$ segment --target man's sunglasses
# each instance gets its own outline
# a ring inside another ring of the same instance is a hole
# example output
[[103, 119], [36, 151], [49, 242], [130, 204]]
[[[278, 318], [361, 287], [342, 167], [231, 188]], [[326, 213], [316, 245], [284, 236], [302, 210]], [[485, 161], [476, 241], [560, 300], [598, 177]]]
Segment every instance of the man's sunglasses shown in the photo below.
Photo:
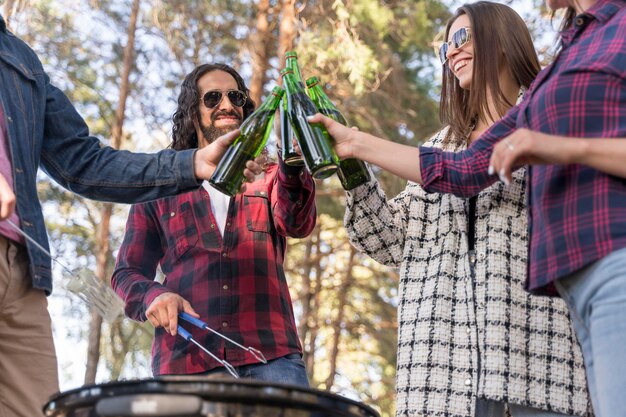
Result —
[[207, 108], [212, 109], [218, 106], [222, 101], [225, 93], [232, 105], [238, 107], [243, 107], [247, 100], [247, 96], [245, 92], [238, 90], [230, 90], [224, 91], [216, 90], [212, 90], [205, 93], [203, 97], [203, 103]]
[[448, 59], [447, 56], [448, 51], [451, 45], [456, 49], [461, 47], [467, 44], [471, 39], [471, 32], [469, 27], [462, 27], [452, 34], [452, 38], [449, 42], [444, 42], [439, 48], [439, 57], [442, 65], [446, 63]]

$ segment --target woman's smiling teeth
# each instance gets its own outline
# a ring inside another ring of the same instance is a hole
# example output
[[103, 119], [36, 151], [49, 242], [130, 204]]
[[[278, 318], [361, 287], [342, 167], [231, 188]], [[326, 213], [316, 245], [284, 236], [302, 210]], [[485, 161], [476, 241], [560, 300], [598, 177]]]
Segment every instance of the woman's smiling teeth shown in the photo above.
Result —
[[469, 59], [462, 59], [460, 60], [454, 64], [454, 69], [453, 67], [454, 72], [458, 72], [459, 70], [467, 65], [469, 61]]

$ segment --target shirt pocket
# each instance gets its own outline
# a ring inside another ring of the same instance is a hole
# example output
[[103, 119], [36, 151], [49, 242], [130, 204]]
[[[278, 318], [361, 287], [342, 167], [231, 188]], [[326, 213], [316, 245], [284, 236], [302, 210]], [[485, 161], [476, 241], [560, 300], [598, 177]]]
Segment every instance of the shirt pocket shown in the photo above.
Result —
[[270, 218], [270, 203], [266, 191], [255, 191], [254, 194], [248, 194], [244, 195], [244, 212], [246, 220], [246, 224], [249, 231], [256, 232], [269, 233], [271, 229]]
[[178, 206], [167, 207], [169, 208], [161, 216], [161, 223], [168, 242], [168, 247], [173, 249], [175, 258], [179, 258], [185, 254], [188, 250], [194, 247], [198, 244], [199, 237], [192, 208], [190, 202], [184, 202]]

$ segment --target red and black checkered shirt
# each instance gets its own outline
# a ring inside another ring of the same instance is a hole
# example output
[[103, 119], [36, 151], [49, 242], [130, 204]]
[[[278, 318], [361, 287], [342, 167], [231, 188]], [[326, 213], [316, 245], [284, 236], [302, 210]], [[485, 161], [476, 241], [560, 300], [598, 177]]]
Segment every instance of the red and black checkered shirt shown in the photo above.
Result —
[[[127, 223], [125, 237], [117, 257], [116, 267], [112, 277], [113, 288], [126, 302], [125, 311], [128, 317], [140, 321], [146, 321], [145, 311], [156, 297], [165, 292], [175, 292], [187, 300], [209, 326], [244, 346], [259, 349], [268, 360], [302, 351], [296, 328], [290, 295], [283, 267], [287, 237], [304, 237], [314, 229], [316, 218], [314, 182], [304, 170], [280, 164], [270, 166], [264, 177], [247, 186], [246, 191], [232, 198], [228, 210], [224, 233], [222, 237], [210, 207], [209, 195], [204, 188], [176, 196], [132, 206]], [[159, 327], [155, 332], [152, 354], [154, 374], [190, 374], [208, 371], [221, 365], [180, 336], [172, 336]], [[258, 362], [251, 354], [181, 320], [182, 325], [207, 349], [235, 367]], [[163, 284], [154, 281], [158, 264], [165, 276]]]
[[[421, 173], [425, 189], [430, 192], [444, 192], [466, 197], [474, 195], [498, 179], [486, 173], [494, 144], [518, 128], [524, 128], [549, 134], [571, 137], [594, 138], [626, 138], [626, 2], [622, 0], [599, 0], [584, 13], [576, 17], [574, 25], [562, 33], [562, 50], [553, 63], [540, 72], [520, 105], [514, 108], [500, 121], [494, 125], [463, 153], [444, 153], [435, 148], [420, 147]], [[557, 294], [552, 283], [617, 250], [626, 247], [626, 180], [582, 165], [537, 165], [529, 168], [528, 196], [530, 241], [528, 289], [537, 293]]]

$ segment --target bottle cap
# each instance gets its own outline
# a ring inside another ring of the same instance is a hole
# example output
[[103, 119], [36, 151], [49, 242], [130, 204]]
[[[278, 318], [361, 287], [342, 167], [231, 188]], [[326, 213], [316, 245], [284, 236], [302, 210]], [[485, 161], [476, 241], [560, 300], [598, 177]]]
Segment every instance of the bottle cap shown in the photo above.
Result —
[[272, 89], [271, 93], [276, 96], [282, 98], [284, 94], [284, 89], [280, 87], [277, 86]]
[[319, 83], [319, 79], [315, 76], [312, 76], [306, 80], [306, 84], [308, 88], [310, 88], [318, 84]]

